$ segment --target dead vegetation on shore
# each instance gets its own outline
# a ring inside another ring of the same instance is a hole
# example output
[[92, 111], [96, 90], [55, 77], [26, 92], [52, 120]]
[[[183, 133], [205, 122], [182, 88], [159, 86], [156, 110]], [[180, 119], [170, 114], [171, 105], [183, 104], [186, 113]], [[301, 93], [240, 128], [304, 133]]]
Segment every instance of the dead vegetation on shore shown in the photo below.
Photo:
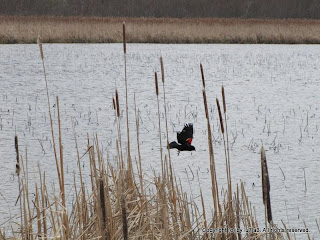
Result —
[[253, 44], [257, 43], [276, 44], [303, 44], [320, 43], [320, 20], [314, 20], [292, 19], [285, 20], [235, 19], [215, 19], [205, 18], [185, 19], [163, 18], [113, 18], [91, 17], [20, 17], [0, 16], [0, 43], [36, 43], [36, 36], [40, 34], [46, 43], [107, 43], [122, 42], [122, 35], [120, 31], [122, 22], [126, 21], [128, 27], [127, 38], [127, 43], [235, 43], [248, 43]]

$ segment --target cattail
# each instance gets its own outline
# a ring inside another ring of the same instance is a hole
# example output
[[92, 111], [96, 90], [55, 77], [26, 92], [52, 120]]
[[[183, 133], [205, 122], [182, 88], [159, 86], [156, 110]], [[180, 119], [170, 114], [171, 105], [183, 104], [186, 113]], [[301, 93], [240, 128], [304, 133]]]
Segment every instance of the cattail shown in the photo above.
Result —
[[222, 86], [222, 93], [223, 103], [224, 113], [226, 113], [226, 104], [225, 97], [224, 86]]
[[201, 63], [200, 62], [200, 66], [201, 74], [202, 78], [203, 88], [205, 88], [205, 83], [204, 76], [203, 67]]
[[116, 99], [112, 98], [113, 105], [113, 109], [116, 110], [116, 107], [115, 100]]
[[268, 170], [265, 152], [265, 151], [262, 145], [261, 150], [261, 166], [262, 184], [262, 188], [263, 202], [265, 206], [267, 214], [267, 219], [270, 224], [272, 220], [271, 202], [270, 197], [270, 183], [269, 179]]
[[126, 54], [126, 35], [125, 26], [125, 22], [123, 22], [123, 44], [124, 54]]
[[119, 102], [119, 98], [117, 90], [116, 91], [116, 102], [117, 116], [120, 117], [120, 111]]
[[160, 58], [161, 71], [162, 79], [163, 85], [164, 83], [164, 68], [162, 56]]
[[16, 158], [17, 161], [16, 166], [16, 173], [19, 177], [20, 171], [19, 155], [18, 140], [17, 134], [15, 137], [15, 142]]
[[41, 59], [44, 60], [44, 56], [43, 52], [42, 43], [40, 35], [39, 34], [37, 41], [37, 42], [39, 46], [41, 55]]
[[224, 134], [224, 128], [222, 116], [220, 106], [219, 101], [216, 97], [216, 102], [219, 114], [219, 117], [221, 129], [222, 134]]
[[207, 102], [205, 90], [203, 88], [203, 102], [204, 100], [205, 109], [206, 119], [209, 119], [208, 114]]
[[159, 93], [158, 86], [158, 81], [157, 72], [155, 72], [155, 82], [156, 94], [158, 97]]
[[104, 232], [103, 235], [105, 235], [107, 231], [106, 226], [106, 212], [105, 197], [104, 184], [103, 179], [99, 179], [100, 196], [100, 201], [102, 217], [103, 227]]
[[128, 229], [127, 220], [126, 205], [125, 196], [123, 193], [121, 196], [121, 201], [122, 215], [123, 231], [123, 239], [126, 240], [128, 239]]

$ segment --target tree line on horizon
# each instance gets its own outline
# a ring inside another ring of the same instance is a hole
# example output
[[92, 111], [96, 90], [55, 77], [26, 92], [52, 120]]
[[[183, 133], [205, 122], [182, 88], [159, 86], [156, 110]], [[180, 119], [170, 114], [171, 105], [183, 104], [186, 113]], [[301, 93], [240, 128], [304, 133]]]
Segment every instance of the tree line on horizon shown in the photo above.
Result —
[[155, 0], [0, 0], [0, 15], [19, 15], [26, 16], [30, 15], [35, 16], [39, 15], [62, 16], [91, 16], [114, 17], [163, 17], [186, 18], [231, 18], [297, 18], [320, 19], [320, 0], [161, 0], [163, 1]]

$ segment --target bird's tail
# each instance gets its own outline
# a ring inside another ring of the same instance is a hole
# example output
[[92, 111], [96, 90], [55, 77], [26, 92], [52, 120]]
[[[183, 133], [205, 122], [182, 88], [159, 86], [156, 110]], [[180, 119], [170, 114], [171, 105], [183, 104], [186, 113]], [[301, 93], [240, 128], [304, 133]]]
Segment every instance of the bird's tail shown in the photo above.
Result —
[[175, 141], [171, 142], [169, 145], [169, 149], [176, 148], [180, 145]]

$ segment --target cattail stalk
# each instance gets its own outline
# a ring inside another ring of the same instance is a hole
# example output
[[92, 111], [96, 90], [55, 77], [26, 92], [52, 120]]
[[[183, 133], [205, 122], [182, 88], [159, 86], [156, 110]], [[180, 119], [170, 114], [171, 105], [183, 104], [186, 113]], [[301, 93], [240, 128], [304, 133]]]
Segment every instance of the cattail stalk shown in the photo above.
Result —
[[171, 188], [173, 204], [173, 209], [175, 216], [176, 214], [177, 207], [176, 204], [176, 195], [174, 186], [172, 166], [171, 159], [169, 144], [168, 126], [167, 117], [166, 101], [165, 90], [165, 85], [164, 68], [163, 59], [161, 55], [160, 60], [161, 72], [163, 89], [164, 105], [165, 114], [166, 132], [166, 140], [169, 160], [170, 176]]
[[116, 88], [115, 95], [115, 101], [113, 97], [114, 106], [115, 104], [116, 116], [117, 127], [118, 133], [118, 137], [119, 141], [117, 141], [117, 146], [120, 145], [118, 148], [118, 156], [121, 161], [120, 160], [121, 164], [123, 170], [124, 166], [123, 161], [122, 144], [121, 129], [120, 113], [120, 110], [119, 97], [117, 89]]
[[[128, 93], [127, 74], [127, 66], [126, 61], [127, 63], [126, 54], [126, 33], [125, 22], [123, 22], [123, 42], [124, 58], [125, 76], [125, 80], [126, 98], [126, 113], [127, 131], [127, 147], [128, 149], [127, 154], [127, 158], [128, 170], [131, 176], [132, 176], [132, 165], [130, 153], [130, 136], [129, 125], [128, 100]], [[130, 180], [130, 181], [132, 185], [132, 180]]]
[[163, 161], [162, 143], [161, 126], [160, 115], [160, 111], [159, 96], [158, 81], [157, 72], [155, 72], [155, 82], [156, 96], [157, 100], [158, 116], [158, 124], [159, 132], [160, 148], [160, 155], [161, 161], [162, 173], [162, 177], [164, 176]]
[[[230, 158], [230, 151], [229, 147], [228, 130], [227, 118], [226, 109], [226, 102], [225, 95], [224, 86], [222, 86], [222, 97], [223, 103], [224, 117], [225, 127], [226, 137], [227, 145], [226, 143], [227, 149], [227, 153], [228, 169], [228, 173], [230, 177], [230, 186], [232, 185], [231, 182], [231, 175]], [[232, 188], [230, 189], [231, 191], [232, 193]]]
[[45, 197], [45, 188], [44, 190], [45, 182], [45, 172], [42, 180], [42, 177], [40, 167], [41, 166], [38, 166], [39, 172], [40, 181], [41, 199], [42, 212], [43, 228], [43, 235], [45, 239], [47, 236], [47, 219], [46, 214]]
[[62, 139], [61, 122], [60, 111], [59, 98], [57, 95], [56, 100], [56, 102], [58, 114], [58, 124], [59, 140], [60, 160], [60, 165], [61, 181], [60, 189], [62, 201], [63, 211], [63, 216], [64, 218], [62, 219], [65, 229], [65, 235], [68, 240], [70, 237], [70, 230], [69, 226], [67, 210], [66, 203], [65, 191], [64, 182], [64, 173], [63, 150]]
[[139, 162], [139, 171], [140, 189], [142, 195], [144, 192], [143, 187], [143, 183], [142, 166], [141, 155], [140, 148], [139, 131], [139, 109], [137, 112], [136, 103], [136, 98], [134, 93], [134, 101], [135, 109], [136, 127], [137, 145], [138, 156]]
[[215, 164], [214, 157], [213, 146], [211, 129], [210, 122], [208, 114], [208, 110], [206, 93], [205, 88], [205, 82], [202, 64], [200, 64], [201, 75], [202, 79], [203, 87], [203, 99], [206, 117], [207, 119], [208, 139], [209, 152], [210, 162], [210, 167], [212, 186], [212, 194], [213, 198], [214, 210], [220, 213], [221, 213], [220, 205], [218, 196], [219, 196], [218, 186], [216, 176]]
[[43, 68], [45, 81], [47, 97], [48, 108], [49, 112], [50, 124], [51, 128], [51, 132], [54, 154], [56, 165], [60, 189], [62, 189], [61, 177], [60, 173], [60, 169], [58, 161], [56, 146], [55, 141], [53, 123], [51, 111], [51, 107], [49, 94], [48, 85], [46, 74], [45, 66], [44, 61], [44, 55], [42, 45], [41, 38], [42, 37], [38, 36], [38, 42], [40, 50]]
[[[228, 212], [229, 210], [228, 217], [228, 225], [230, 228], [234, 228], [234, 221], [232, 201], [232, 186], [230, 172], [230, 164], [227, 152], [226, 142], [225, 139], [225, 135], [227, 135], [228, 137], [227, 131], [225, 134], [223, 120], [220, 105], [219, 101], [216, 97], [216, 102], [218, 110], [219, 117], [221, 130], [223, 137], [224, 148], [225, 154], [226, 164], [226, 168], [228, 187]], [[232, 239], [235, 239], [235, 233], [232, 237]], [[225, 107], [224, 105], [224, 109], [225, 111]]]
[[23, 217], [22, 210], [21, 193], [21, 184], [20, 175], [21, 167], [20, 167], [19, 152], [18, 137], [19, 136], [15, 135], [15, 143], [16, 159], [17, 163], [16, 164], [16, 173], [18, 176], [19, 192], [20, 212], [21, 216], [20, 217], [20, 224], [21, 224], [20, 228], [21, 232], [21, 236], [23, 236], [23, 222], [22, 215]]

